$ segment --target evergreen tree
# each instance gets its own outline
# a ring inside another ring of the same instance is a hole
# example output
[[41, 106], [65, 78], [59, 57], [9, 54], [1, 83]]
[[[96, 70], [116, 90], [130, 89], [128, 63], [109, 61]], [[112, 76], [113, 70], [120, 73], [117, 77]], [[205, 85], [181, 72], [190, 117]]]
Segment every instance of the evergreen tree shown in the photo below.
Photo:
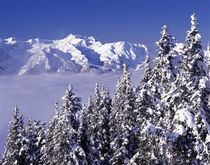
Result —
[[207, 161], [209, 154], [207, 143], [209, 142], [207, 141], [209, 134], [209, 126], [208, 121], [209, 111], [207, 106], [207, 102], [208, 89], [207, 85], [206, 69], [203, 58], [203, 54], [200, 40], [201, 38], [197, 28], [197, 20], [194, 14], [191, 17], [191, 30], [187, 32], [186, 43], [183, 48], [182, 69], [181, 75], [177, 75], [177, 77], [172, 85], [172, 87], [164, 99], [164, 103], [169, 110], [171, 110], [167, 112], [174, 112], [170, 114], [166, 114], [171, 118], [168, 117], [168, 128], [171, 132], [171, 136], [173, 141], [171, 141], [173, 145], [172, 149], [173, 157], [170, 161], [181, 164], [186, 164], [192, 162], [195, 164], [199, 164]]
[[72, 90], [73, 90], [71, 83], [66, 91], [66, 94], [62, 97], [63, 103], [63, 105], [61, 107], [61, 115], [65, 115], [68, 118], [70, 127], [75, 130], [77, 131], [79, 127], [79, 114], [81, 110], [82, 106], [81, 105], [81, 99], [74, 94]]
[[123, 75], [121, 81], [118, 82], [117, 87], [113, 103], [113, 109], [111, 113], [110, 127], [111, 139], [112, 157], [110, 161], [112, 165], [119, 164], [124, 164], [128, 163], [129, 159], [135, 154], [136, 150], [136, 146], [138, 145], [137, 140], [135, 136], [137, 131], [136, 124], [135, 103], [136, 99], [135, 90], [133, 85], [131, 81], [130, 74], [128, 71], [128, 68], [126, 64], [124, 64], [124, 68]]
[[[97, 123], [95, 121], [95, 116], [96, 118], [95, 114], [96, 116], [94, 109], [94, 102], [91, 97], [90, 95], [88, 98], [87, 108], [86, 106], [87, 113], [88, 125], [88, 131], [90, 134], [90, 142], [91, 146], [90, 146], [92, 151], [91, 153], [92, 157], [92, 161], [93, 163], [91, 164], [100, 164], [98, 150], [95, 142], [96, 140], [96, 133], [92, 130], [95, 130], [97, 127]], [[95, 88], [98, 90], [98, 87]]]
[[58, 122], [55, 126], [55, 130], [53, 132], [53, 149], [52, 156], [49, 158], [52, 160], [52, 164], [56, 165], [57, 164], [63, 165], [67, 165], [70, 160], [70, 156], [72, 156], [72, 150], [71, 146], [70, 141], [71, 140], [69, 134], [70, 136], [70, 130], [68, 120], [66, 117], [67, 116], [62, 115], [61, 117], [60, 115]]
[[79, 146], [78, 139], [78, 131], [80, 123], [79, 119], [82, 107], [81, 104], [81, 99], [74, 94], [72, 90], [72, 86], [70, 84], [68, 88], [66, 91], [66, 93], [62, 99], [64, 103], [61, 107], [61, 111], [58, 124], [56, 125], [55, 130], [54, 140], [55, 146], [55, 150], [54, 156], [59, 155], [59, 159], [56, 160], [56, 163], [61, 164], [59, 163], [67, 164], [65, 163], [72, 164], [79, 164], [81, 159], [83, 164], [87, 164], [85, 153], [80, 145]]
[[162, 112], [161, 120], [163, 120], [158, 125], [162, 127], [163, 133], [163, 137], [160, 137], [163, 139], [163, 143], [161, 144], [160, 149], [162, 151], [163, 159], [163, 163], [167, 163], [171, 164], [171, 161], [173, 161], [173, 150], [172, 152], [173, 142], [174, 138], [172, 133], [171, 133], [173, 129], [173, 125], [172, 122], [175, 114], [175, 110], [173, 106], [173, 103], [171, 103], [169, 97], [173, 94], [169, 92], [173, 91], [176, 87], [176, 82], [179, 77], [179, 73], [178, 66], [173, 65], [178, 63], [177, 62], [178, 57], [179, 58], [176, 51], [173, 50], [174, 46], [173, 41], [175, 38], [170, 35], [169, 35], [167, 26], [163, 26], [162, 36], [160, 40], [156, 43], [159, 49], [158, 53], [159, 57], [159, 65], [163, 67], [160, 70], [160, 77], [161, 75], [160, 82], [161, 93], [161, 98], [160, 103], [161, 101], [161, 106], [160, 108]]
[[151, 61], [152, 63], [151, 58], [149, 53], [147, 53], [144, 63], [144, 71], [141, 82], [141, 87], [146, 84], [149, 80], [151, 75], [152, 68], [151, 67]]
[[[209, 89], [207, 85], [208, 80], [206, 70], [206, 66], [204, 61], [204, 57], [201, 44], [201, 37], [197, 28], [198, 24], [197, 23], [196, 15], [194, 13], [191, 17], [191, 30], [187, 31], [186, 43], [183, 49], [183, 55], [182, 66], [183, 70], [182, 75], [182, 82], [181, 87], [178, 91], [180, 95], [179, 100], [180, 104], [179, 105], [179, 109], [180, 109], [179, 113], [185, 113], [189, 114], [188, 122], [180, 122], [181, 119], [177, 118], [176, 117], [175, 124], [180, 125], [187, 130], [186, 127], [192, 128], [191, 135], [186, 135], [187, 140], [195, 138], [195, 142], [190, 144], [191, 151], [195, 149], [196, 155], [188, 149], [188, 161], [193, 161], [197, 164], [209, 163], [210, 157], [209, 151], [208, 149], [210, 144], [209, 143], [210, 131], [209, 127], [210, 119], [210, 112], [208, 106], [208, 101]], [[178, 147], [181, 148], [181, 146]]]
[[[141, 83], [141, 87], [138, 93], [137, 102], [138, 115], [137, 119], [139, 128], [139, 146], [137, 154], [131, 159], [132, 162], [139, 163], [142, 161], [148, 164], [153, 164], [168, 163], [168, 157], [172, 156], [171, 150], [172, 146], [170, 136], [170, 132], [172, 120], [174, 115], [174, 111], [170, 106], [167, 99], [169, 92], [174, 85], [174, 83], [177, 78], [178, 71], [175, 69], [174, 63], [176, 56], [176, 52], [173, 50], [174, 46], [173, 42], [174, 38], [168, 33], [168, 28], [165, 24], [161, 33], [162, 35], [160, 39], [156, 44], [158, 47], [158, 55], [154, 63], [154, 67], [152, 70], [150, 59], [148, 54], [145, 61], [145, 68]], [[151, 125], [153, 129], [146, 129], [151, 127]], [[152, 142], [155, 141], [155, 144]]]
[[89, 125], [87, 113], [87, 107], [83, 106], [82, 113], [81, 111], [80, 119], [81, 123], [79, 128], [78, 135], [79, 139], [78, 140], [79, 145], [81, 146], [85, 153], [88, 164], [93, 164], [93, 155], [94, 153], [92, 147], [92, 143], [89, 130]]
[[172, 64], [173, 54], [173, 49], [174, 45], [173, 43], [174, 37], [171, 36], [168, 31], [168, 28], [165, 24], [162, 28], [163, 30], [161, 33], [162, 35], [160, 39], [156, 44], [158, 48], [158, 53], [156, 61], [156, 63], [152, 72], [151, 78], [148, 82], [149, 87], [152, 94], [152, 98], [154, 101], [153, 105], [155, 110], [154, 112], [152, 121], [154, 121], [153, 124], [163, 127], [164, 126], [164, 122], [167, 111], [167, 110], [164, 106], [163, 100], [166, 95], [169, 91], [171, 87], [172, 82], [174, 81], [175, 75]]
[[92, 103], [91, 99], [88, 105], [89, 113], [89, 128], [91, 136], [91, 137], [93, 148], [95, 151], [93, 155], [94, 163], [97, 164], [101, 164], [99, 154], [99, 150], [98, 152], [99, 147], [102, 142], [100, 138], [99, 132], [100, 126], [99, 127], [100, 115], [100, 105], [101, 97], [98, 84], [96, 82], [95, 92], [95, 96]]
[[8, 137], [6, 141], [5, 152], [3, 160], [4, 160], [3, 165], [21, 165], [23, 162], [24, 164], [24, 158], [22, 157], [21, 150], [23, 144], [22, 143], [23, 136], [24, 132], [23, 123], [23, 117], [21, 116], [19, 116], [19, 111], [17, 107], [16, 107], [13, 114], [13, 118], [11, 122], [10, 121], [9, 129], [10, 127]]
[[138, 125], [141, 131], [142, 127], [143, 122], [144, 122], [147, 120], [152, 121], [152, 116], [153, 112], [155, 109], [155, 101], [153, 97], [150, 84], [147, 82], [151, 79], [152, 71], [150, 55], [148, 53], [147, 55], [144, 64], [144, 72], [141, 80], [140, 87], [140, 88], [137, 94], [137, 98], [136, 101], [138, 113], [137, 115]]
[[138, 149], [136, 154], [131, 158], [128, 164], [131, 165], [153, 165], [158, 165], [167, 164], [162, 160], [164, 160], [164, 156], [161, 149], [161, 145], [162, 145], [161, 141], [165, 139], [162, 139], [163, 136], [160, 134], [162, 134], [162, 130], [154, 127], [154, 126], [151, 125], [147, 127], [148, 129], [143, 130], [146, 132], [141, 132]]
[[82, 113], [81, 111], [80, 119], [81, 123], [79, 128], [78, 135], [79, 139], [78, 140], [79, 145], [81, 146], [84, 151], [86, 156], [87, 162], [89, 165], [94, 164], [94, 163], [93, 159], [94, 160], [93, 156], [94, 154], [93, 145], [92, 143], [90, 134], [89, 129], [88, 114], [87, 109], [88, 111], [88, 107], [83, 106]]
[[25, 155], [26, 156], [25, 159], [25, 164], [29, 164], [38, 165], [38, 158], [37, 156], [39, 152], [38, 145], [37, 147], [38, 141], [38, 134], [36, 130], [36, 122], [34, 121], [30, 118], [27, 125], [25, 130], [25, 134], [23, 142], [23, 146], [22, 149], [24, 149]]
[[41, 159], [44, 154], [43, 151], [44, 147], [46, 143], [46, 123], [42, 121], [34, 121], [35, 123], [35, 132], [37, 135], [37, 142], [36, 146], [37, 144], [36, 160], [37, 164], [42, 164], [42, 163]]
[[111, 109], [111, 104], [112, 104], [108, 89], [103, 87], [101, 93], [101, 99], [99, 105], [99, 110], [100, 108], [99, 115], [99, 120], [98, 125], [99, 129], [98, 133], [99, 147], [98, 145], [99, 158], [102, 165], [107, 165], [109, 164], [110, 154], [110, 130], [109, 125]]
[[[53, 142], [54, 137], [53, 137], [55, 133], [55, 128], [58, 123], [59, 119], [58, 105], [58, 101], [56, 101], [55, 106], [55, 111], [53, 116], [48, 124], [46, 132], [46, 136], [45, 140], [41, 142], [41, 146], [43, 143], [43, 147], [41, 147], [41, 153], [42, 153], [40, 162], [42, 163], [39, 163], [45, 165], [52, 164], [53, 164], [53, 160], [52, 159], [54, 152], [54, 140]], [[42, 135], [43, 133], [40, 129], [40, 134]]]

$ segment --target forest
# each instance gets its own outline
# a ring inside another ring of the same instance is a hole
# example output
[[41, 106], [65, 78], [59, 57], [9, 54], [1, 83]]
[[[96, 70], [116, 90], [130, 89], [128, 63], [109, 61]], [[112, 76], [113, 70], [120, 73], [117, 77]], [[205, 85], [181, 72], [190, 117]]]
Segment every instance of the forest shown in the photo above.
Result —
[[210, 111], [208, 105], [208, 99], [209, 95], [207, 62], [205, 61], [204, 54], [201, 43], [201, 36], [198, 30], [198, 22], [194, 13], [191, 17], [191, 28], [187, 32], [186, 38], [181, 49], [181, 53], [176, 51], [175, 38], [170, 35], [166, 25], [162, 26], [161, 38], [156, 44], [158, 50], [157, 55], [153, 60], [148, 53], [144, 65], [144, 72], [138, 87], [134, 87], [129, 70], [129, 66], [125, 63], [123, 66], [123, 72], [121, 77], [118, 81], [113, 98], [110, 97], [108, 87], [100, 87], [96, 84], [94, 97], [89, 97], [86, 105], [82, 103], [81, 99], [74, 92], [71, 83], [62, 98], [62, 104], [55, 103], [55, 111], [49, 122], [40, 121], [36, 121], [31, 118], [24, 125], [24, 117], [20, 113], [18, 107], [15, 108], [9, 127], [8, 136], [5, 145], [5, 150], [0, 160], [0, 164], [5, 165], [126, 165], [210, 165]]

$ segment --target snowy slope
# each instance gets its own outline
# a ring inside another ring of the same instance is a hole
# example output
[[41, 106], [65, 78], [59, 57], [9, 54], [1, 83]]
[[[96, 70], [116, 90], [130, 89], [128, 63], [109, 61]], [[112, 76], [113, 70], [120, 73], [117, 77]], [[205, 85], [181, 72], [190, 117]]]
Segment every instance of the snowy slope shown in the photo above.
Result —
[[27, 41], [20, 41], [14, 38], [10, 38], [2, 40], [0, 40], [0, 75], [11, 74], [36, 74], [46, 72], [64, 72], [68, 71], [73, 72], [97, 71], [101, 72], [108, 71], [115, 71], [122, 68], [122, 63], [127, 62], [130, 67], [135, 69], [138, 65], [143, 63], [144, 60], [147, 53], [147, 49], [145, 45], [139, 44], [132, 44], [128, 42], [124, 42], [106, 43], [104, 44], [99, 41], [97, 41], [92, 37], [85, 37], [71, 34], [64, 39], [58, 40], [49, 40], [31, 39]]

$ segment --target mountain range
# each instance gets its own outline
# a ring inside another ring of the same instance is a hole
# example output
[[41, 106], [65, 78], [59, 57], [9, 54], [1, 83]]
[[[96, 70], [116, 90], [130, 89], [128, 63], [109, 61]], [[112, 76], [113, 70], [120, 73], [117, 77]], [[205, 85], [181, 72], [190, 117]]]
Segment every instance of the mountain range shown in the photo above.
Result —
[[78, 35], [74, 35], [70, 34], [70, 35], [63, 39], [59, 40], [52, 40], [30, 39], [26, 41], [16, 39], [12, 37], [10, 38], [0, 40], [0, 75], [13, 75], [34, 74], [54, 72], [91, 72], [95, 71], [97, 72], [116, 71], [122, 69], [122, 65], [126, 62], [130, 68], [136, 69], [142, 64], [148, 51], [146, 46], [142, 44], [136, 43], [131, 43], [122, 41], [110, 43], [103, 43], [97, 40], [93, 37], [87, 37]]

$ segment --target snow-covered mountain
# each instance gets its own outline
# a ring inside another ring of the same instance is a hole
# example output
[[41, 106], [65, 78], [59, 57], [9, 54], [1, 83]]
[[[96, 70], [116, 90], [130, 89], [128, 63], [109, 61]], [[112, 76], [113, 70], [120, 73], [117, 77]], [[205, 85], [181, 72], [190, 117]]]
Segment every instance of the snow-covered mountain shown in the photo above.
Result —
[[32, 39], [25, 41], [21, 41], [14, 38], [11, 38], [0, 40], [0, 75], [11, 74], [16, 74], [20, 75], [25, 74], [35, 74], [47, 72], [64, 72], [68, 71], [73, 72], [97, 71], [101, 72], [106, 71], [114, 71], [118, 70], [122, 68], [122, 64], [126, 62], [130, 67], [136, 69], [139, 65], [143, 63], [145, 57], [148, 52], [146, 46], [141, 44], [134, 44], [127, 42], [122, 42], [106, 43], [104, 44], [96, 40], [92, 37], [87, 37], [75, 35], [70, 34], [70, 35], [63, 39], [59, 40], [48, 40]]

